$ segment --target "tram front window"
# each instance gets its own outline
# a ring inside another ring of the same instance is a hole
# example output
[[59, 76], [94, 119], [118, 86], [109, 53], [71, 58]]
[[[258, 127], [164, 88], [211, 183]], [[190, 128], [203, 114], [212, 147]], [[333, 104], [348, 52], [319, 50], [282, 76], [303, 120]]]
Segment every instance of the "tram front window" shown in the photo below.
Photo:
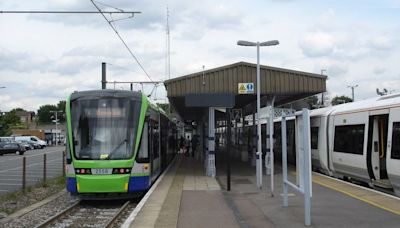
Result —
[[134, 145], [134, 136], [136, 133], [140, 110], [139, 111], [140, 104], [129, 99], [119, 98], [105, 98], [103, 99], [78, 99], [71, 102], [71, 121], [74, 144], [74, 154], [76, 159], [91, 160], [111, 160], [128, 159], [132, 157]]

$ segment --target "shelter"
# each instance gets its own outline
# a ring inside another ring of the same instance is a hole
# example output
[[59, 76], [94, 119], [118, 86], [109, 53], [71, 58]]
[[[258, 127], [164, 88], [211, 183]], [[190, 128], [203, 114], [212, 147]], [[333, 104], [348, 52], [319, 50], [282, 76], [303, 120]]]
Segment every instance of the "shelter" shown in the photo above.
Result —
[[[257, 90], [256, 77], [256, 64], [244, 62], [236, 63], [171, 79], [164, 82], [167, 92], [167, 96], [171, 104], [184, 121], [196, 121], [202, 130], [203, 148], [207, 153], [205, 154], [208, 160], [209, 174], [213, 175], [213, 156], [215, 148], [215, 110], [222, 108], [239, 108], [243, 110], [243, 115], [253, 114], [253, 125]], [[297, 100], [326, 91], [326, 82], [327, 76], [293, 70], [260, 65], [261, 103], [261, 107], [267, 104], [279, 106]], [[250, 87], [247, 91], [240, 91], [243, 85]]]

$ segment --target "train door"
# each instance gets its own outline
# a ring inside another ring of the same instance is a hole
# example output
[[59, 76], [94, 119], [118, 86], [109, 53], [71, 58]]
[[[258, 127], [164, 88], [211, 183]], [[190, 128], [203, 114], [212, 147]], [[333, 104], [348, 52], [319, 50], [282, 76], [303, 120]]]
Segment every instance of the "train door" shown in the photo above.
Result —
[[388, 134], [387, 157], [387, 167], [388, 177], [393, 188], [396, 194], [396, 195], [400, 195], [400, 107], [390, 109], [390, 114], [388, 128]]
[[369, 117], [369, 126], [368, 139], [367, 160], [367, 164], [369, 173], [372, 180], [374, 180], [374, 184], [385, 188], [385, 182], [388, 178], [386, 168], [387, 133], [388, 127], [388, 114], [382, 114], [380, 115], [373, 115]]

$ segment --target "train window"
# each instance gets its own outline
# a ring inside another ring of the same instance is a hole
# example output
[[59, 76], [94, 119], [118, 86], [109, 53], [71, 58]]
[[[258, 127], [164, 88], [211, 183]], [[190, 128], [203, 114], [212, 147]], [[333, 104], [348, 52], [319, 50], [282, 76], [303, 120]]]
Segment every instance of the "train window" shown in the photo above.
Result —
[[400, 122], [395, 122], [394, 124], [393, 122], [392, 140], [392, 145], [391, 158], [394, 159], [400, 159]]
[[318, 149], [318, 135], [319, 127], [311, 127], [311, 149]]
[[339, 126], [335, 126], [334, 141], [334, 151], [337, 152], [349, 153], [362, 155], [363, 153], [364, 141], [364, 132], [365, 126], [364, 124], [361, 124], [357, 125], [351, 125]]

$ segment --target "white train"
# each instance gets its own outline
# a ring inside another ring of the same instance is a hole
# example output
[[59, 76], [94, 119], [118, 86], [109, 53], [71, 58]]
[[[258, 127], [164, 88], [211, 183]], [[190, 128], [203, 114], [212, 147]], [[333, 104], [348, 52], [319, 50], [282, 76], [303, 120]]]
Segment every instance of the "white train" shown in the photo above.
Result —
[[332, 176], [346, 178], [350, 178], [368, 183], [371, 187], [377, 187], [389, 189], [393, 189], [396, 195], [400, 196], [400, 94], [394, 94], [356, 102], [350, 103], [314, 110], [310, 112], [311, 136], [312, 162], [313, 168]]

